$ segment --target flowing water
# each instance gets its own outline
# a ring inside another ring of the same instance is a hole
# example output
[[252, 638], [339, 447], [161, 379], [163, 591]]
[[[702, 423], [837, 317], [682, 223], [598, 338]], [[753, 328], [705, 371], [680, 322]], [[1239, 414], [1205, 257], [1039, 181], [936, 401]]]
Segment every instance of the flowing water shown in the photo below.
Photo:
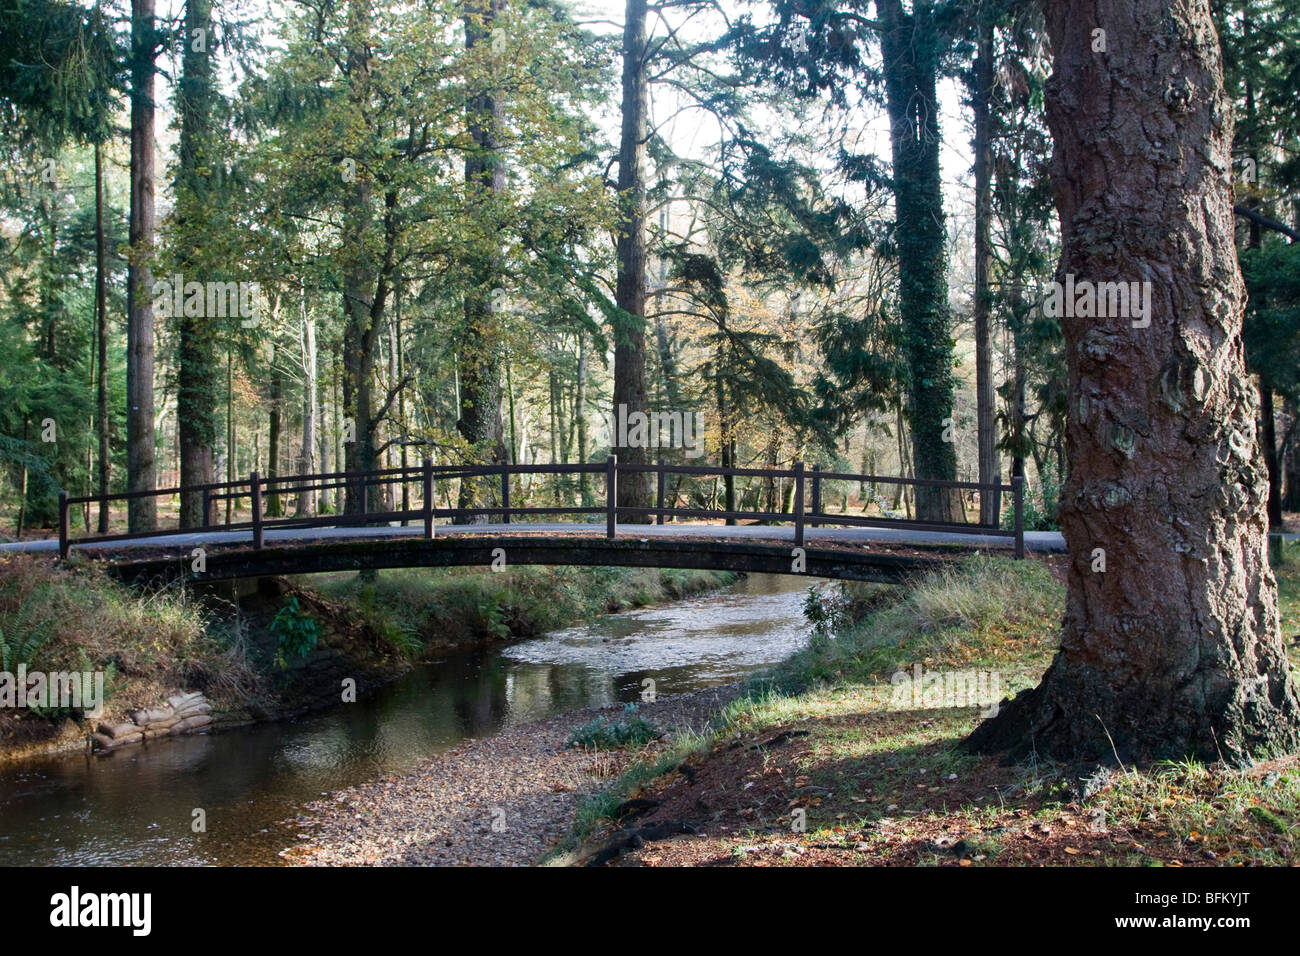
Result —
[[[651, 684], [658, 695], [685, 693], [735, 680], [788, 656], [807, 640], [801, 609], [808, 579], [754, 574], [726, 591], [672, 604], [622, 613], [518, 643], [424, 664], [360, 702], [296, 720], [269, 723], [211, 735], [162, 740], [99, 758], [82, 754], [39, 758], [0, 768], [0, 865], [83, 864], [126, 865], [277, 864], [277, 851], [293, 842], [292, 833], [280, 824], [304, 804], [330, 791], [409, 769], [423, 757], [522, 723], [586, 707], [638, 701]], [[203, 810], [207, 832], [194, 834], [195, 810]]]

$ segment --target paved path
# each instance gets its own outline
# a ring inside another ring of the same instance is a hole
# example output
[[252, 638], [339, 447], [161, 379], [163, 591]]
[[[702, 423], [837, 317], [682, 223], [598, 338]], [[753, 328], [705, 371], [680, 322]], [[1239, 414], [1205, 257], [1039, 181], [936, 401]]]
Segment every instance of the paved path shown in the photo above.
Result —
[[[830, 543], [878, 543], [886, 545], [937, 546], [958, 546], [974, 549], [1013, 549], [1014, 538], [991, 535], [924, 531], [900, 528], [805, 528], [805, 544]], [[794, 529], [790, 526], [739, 525], [735, 526], [672, 523], [663, 525], [619, 525], [619, 538], [653, 538], [726, 540], [776, 539], [793, 541]], [[236, 545], [252, 541], [251, 531], [210, 531], [145, 537], [80, 545], [73, 538], [73, 550], [123, 553], [139, 548], [189, 548], [205, 545]], [[326, 539], [339, 541], [394, 537], [412, 537], [422, 535], [422, 527], [417, 524], [397, 526], [292, 529], [266, 528], [263, 541], [269, 546]], [[509, 524], [437, 525], [435, 537], [470, 535], [550, 535], [559, 534], [604, 537], [604, 524], [574, 522], [539, 524], [517, 522]], [[1064, 552], [1065, 546], [1060, 532], [1025, 532], [1026, 549], [1037, 552]], [[1, 544], [0, 551], [56, 552], [59, 544], [54, 538]]]

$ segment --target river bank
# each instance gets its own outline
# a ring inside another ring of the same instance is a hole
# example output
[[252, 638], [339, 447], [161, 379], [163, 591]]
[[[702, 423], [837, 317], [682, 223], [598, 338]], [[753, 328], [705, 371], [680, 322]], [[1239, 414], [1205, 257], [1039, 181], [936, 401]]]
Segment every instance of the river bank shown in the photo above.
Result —
[[[1141, 768], [1062, 765], [1039, 760], [1016, 764], [963, 752], [958, 745], [1001, 699], [1037, 683], [1055, 651], [1065, 592], [1050, 562], [971, 559], [902, 590], [849, 587], [813, 611], [819, 629], [810, 646], [755, 680], [719, 711], [706, 734], [628, 762], [622, 775], [580, 803], [571, 832], [548, 856], [558, 864], [631, 866], [1048, 865], [1184, 866], [1295, 865], [1300, 857], [1300, 757], [1283, 755], [1248, 768], [1186, 760]], [[1300, 550], [1276, 562], [1283, 633], [1294, 672], [1300, 678]]]
[[[597, 792], [635, 758], [625, 751], [602, 751], [569, 746], [570, 737], [595, 720], [613, 721], [624, 715], [623, 707], [586, 708], [548, 720], [526, 724], [432, 757], [413, 771], [344, 791], [308, 805], [303, 815], [291, 822], [300, 842], [281, 853], [291, 865], [466, 866], [531, 865], [563, 838], [582, 801]], [[675, 738], [701, 733], [710, 716], [739, 693], [740, 683], [735, 683], [637, 705], [637, 714], [664, 735], [637, 750], [640, 756], [667, 750]]]
[[[15, 554], [0, 561], [0, 670], [103, 675], [102, 712], [89, 717], [84, 706], [5, 708], [0, 714], [0, 764], [91, 748], [99, 752], [149, 744], [145, 737], [178, 732], [206, 733], [301, 716], [360, 699], [407, 672], [420, 660], [500, 644], [615, 610], [700, 594], [734, 582], [727, 573], [593, 568], [515, 568], [505, 575], [467, 569], [424, 569], [385, 573], [370, 581], [354, 575], [322, 575], [299, 579], [265, 579], [242, 589], [172, 588], [150, 592], [127, 589], [88, 561], [63, 564]], [[198, 700], [198, 715], [182, 721], [155, 718], [180, 700]]]
[[[723, 589], [594, 618], [526, 639], [430, 656], [350, 705], [329, 707], [292, 719], [260, 722], [226, 732], [167, 738], [97, 756], [81, 753], [44, 756], [0, 766], [0, 865], [285, 865], [279, 854], [302, 830], [284, 824], [301, 816], [305, 806], [340, 791], [402, 777], [436, 755], [591, 708], [618, 708], [643, 700], [650, 679], [661, 701], [734, 683], [791, 655], [808, 640], [800, 609], [807, 598], [808, 579], [754, 575]], [[194, 810], [203, 809], [206, 829], [194, 830]], [[603, 767], [612, 768], [623, 758], [600, 757]]]

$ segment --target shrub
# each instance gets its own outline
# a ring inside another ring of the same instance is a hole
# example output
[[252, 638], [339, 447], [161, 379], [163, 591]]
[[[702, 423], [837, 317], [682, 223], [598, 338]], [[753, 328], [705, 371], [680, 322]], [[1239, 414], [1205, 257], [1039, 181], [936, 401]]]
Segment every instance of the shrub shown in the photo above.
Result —
[[270, 630], [277, 637], [278, 643], [275, 662], [282, 669], [286, 668], [290, 659], [299, 659], [307, 656], [317, 645], [320, 635], [320, 625], [299, 603], [298, 598], [294, 595], [277, 613], [271, 621]]
[[586, 749], [616, 749], [628, 746], [641, 746], [661, 736], [662, 731], [639, 715], [636, 703], [628, 703], [619, 718], [598, 717], [574, 730], [568, 740], [568, 746]]

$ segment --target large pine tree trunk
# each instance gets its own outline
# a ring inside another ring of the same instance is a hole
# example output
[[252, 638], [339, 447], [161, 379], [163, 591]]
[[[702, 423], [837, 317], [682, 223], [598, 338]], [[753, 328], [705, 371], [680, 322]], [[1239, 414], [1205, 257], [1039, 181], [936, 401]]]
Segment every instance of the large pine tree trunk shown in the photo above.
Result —
[[[645, 167], [648, 108], [646, 0], [627, 0], [622, 55], [622, 106], [618, 188], [623, 214], [618, 227], [616, 301], [621, 313], [614, 326], [614, 377], [612, 402], [616, 419], [637, 412], [647, 413], [645, 334], [647, 250], [646, 246]], [[649, 474], [620, 474], [617, 490], [617, 503], [622, 507], [648, 507], [650, 502]], [[648, 460], [647, 448], [617, 445], [617, 430], [611, 441], [620, 464], [645, 464]], [[619, 512], [619, 521], [642, 522], [650, 520], [649, 514]]]
[[[1163, 0], [1100, 0], [1093, 4], [1044, 0], [1056, 67], [1048, 91], [1048, 116], [1056, 147], [1052, 175], [1064, 246], [1057, 279], [1151, 281], [1150, 326], [1135, 329], [1131, 318], [1062, 317], [1069, 367], [1068, 443], [1070, 468], [1061, 503], [1061, 522], [1070, 554], [1068, 601], [1061, 648], [1039, 687], [1022, 694], [970, 737], [968, 747], [1067, 758], [1110, 758], [1135, 759], [1187, 756], [1236, 759], [1271, 746], [1292, 748], [1300, 737], [1300, 709], [1280, 638], [1275, 583], [1266, 559], [1265, 472], [1258, 453], [1256, 395], [1245, 370], [1241, 331], [1244, 291], [1235, 253], [1230, 192], [1231, 106], [1224, 94], [1218, 42], [1205, 0], [1173, 5]], [[1106, 53], [1093, 52], [1093, 30], [1106, 30]], [[1105, 550], [1106, 571], [1092, 571], [1097, 548]]]
[[[905, 14], [900, 0], [879, 0], [880, 42], [885, 66], [885, 85], [891, 137], [900, 294], [900, 315], [909, 374], [907, 411], [913, 440], [915, 478], [952, 481], [956, 478], [956, 453], [952, 435], [954, 379], [947, 278], [946, 238], [940, 174], [937, 75], [941, 50], [931, 2], [916, 0], [912, 14]], [[958, 492], [917, 485], [917, 517], [924, 520], [954, 522], [965, 519]]]
[[[214, 38], [211, 32], [211, 0], [187, 0], [183, 43], [182, 72], [177, 99], [180, 118], [179, 160], [176, 187], [182, 212], [176, 227], [182, 238], [181, 270], [188, 280], [200, 278], [189, 274], [194, 261], [187, 251], [197, 245], [185, 239], [204, 227], [202, 222], [189, 221], [209, 206], [211, 198], [211, 170], [216, 158], [210, 155], [215, 99], [213, 75]], [[190, 487], [214, 482], [217, 389], [212, 318], [181, 315], [176, 317], [178, 341], [177, 416], [181, 487]], [[206, 523], [200, 492], [191, 492], [181, 496], [180, 527], [195, 527]], [[202, 31], [201, 40], [196, 43], [195, 31]]]
[[[131, 100], [130, 141], [131, 158], [128, 285], [127, 360], [127, 491], [153, 491], [156, 481], [153, 374], [155, 353], [152, 273], [149, 264], [153, 251], [155, 225], [154, 172], [155, 0], [132, 0]], [[131, 531], [153, 530], [157, 523], [157, 499], [148, 496], [130, 500], [128, 507], [128, 524]]]

